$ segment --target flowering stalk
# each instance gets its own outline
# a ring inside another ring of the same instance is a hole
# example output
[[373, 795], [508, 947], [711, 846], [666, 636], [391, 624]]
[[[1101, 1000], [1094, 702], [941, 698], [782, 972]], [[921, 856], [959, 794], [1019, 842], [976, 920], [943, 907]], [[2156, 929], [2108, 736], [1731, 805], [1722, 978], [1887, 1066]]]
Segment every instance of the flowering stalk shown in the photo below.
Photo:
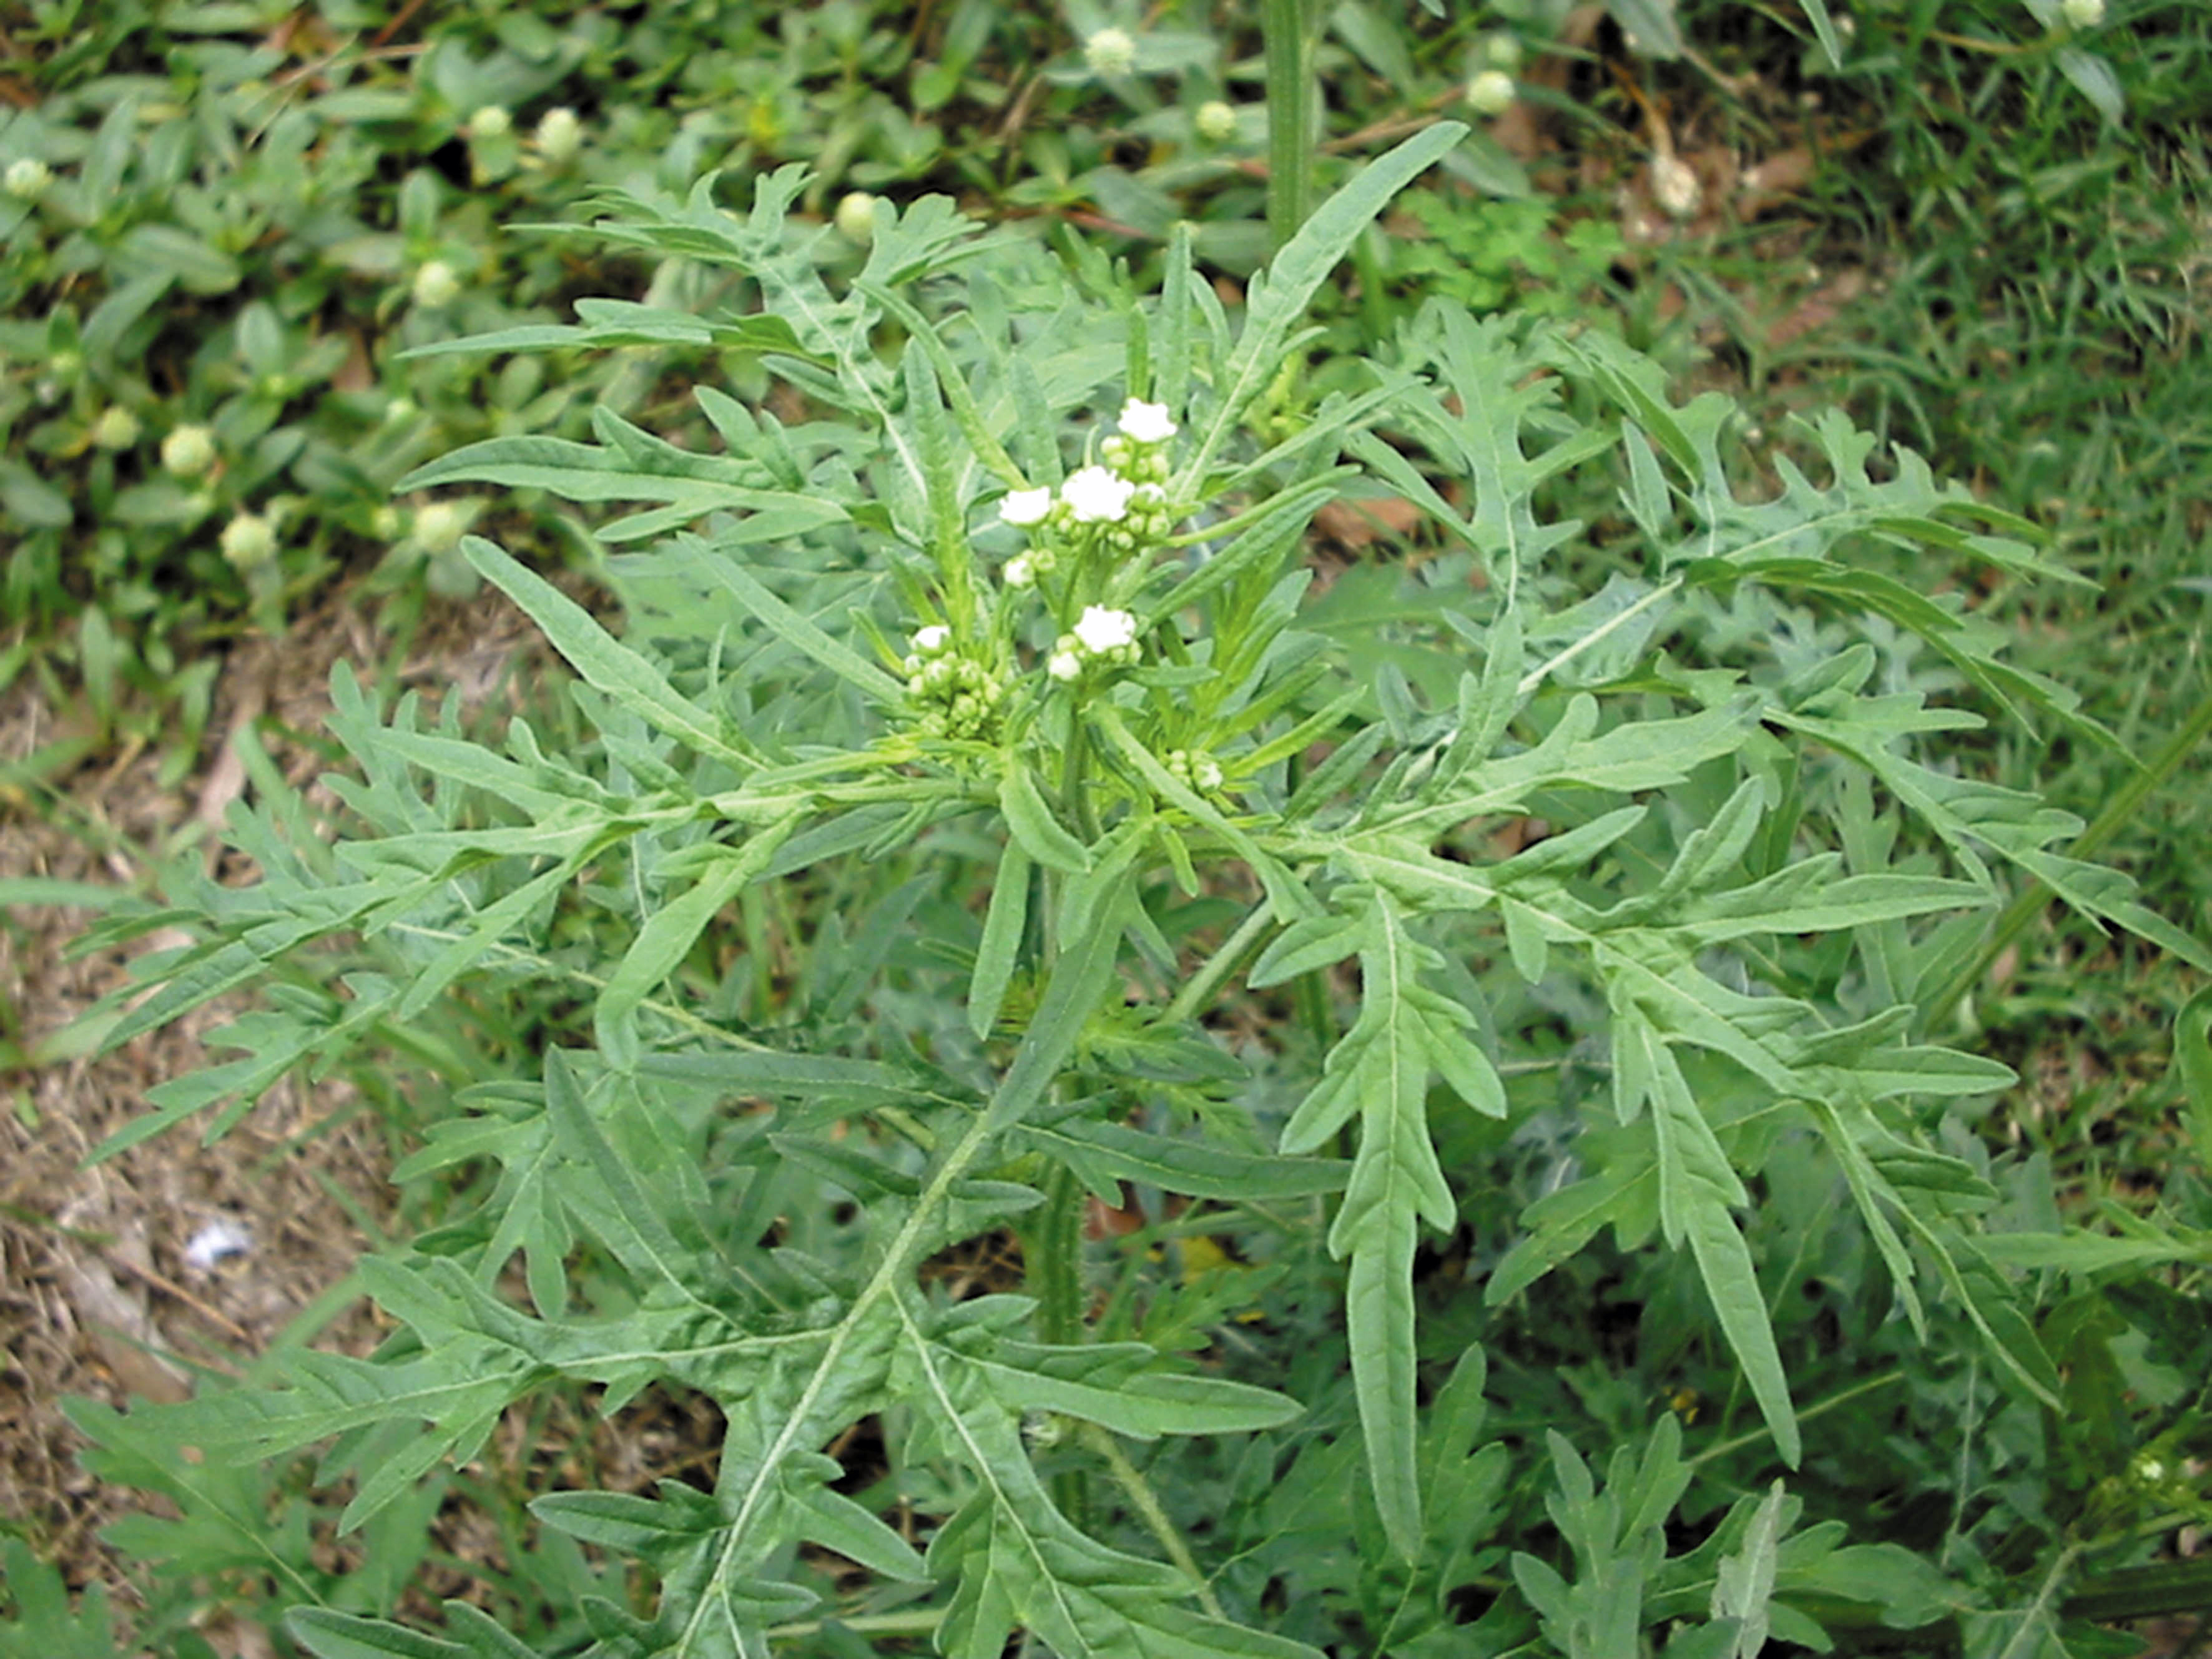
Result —
[[1321, 21], [1316, 0], [1265, 0], [1261, 19], [1265, 53], [1269, 128], [1267, 220], [1272, 247], [1279, 249], [1292, 238], [1311, 214], [1314, 197], [1313, 164], [1319, 137], [1319, 93], [1312, 60]]

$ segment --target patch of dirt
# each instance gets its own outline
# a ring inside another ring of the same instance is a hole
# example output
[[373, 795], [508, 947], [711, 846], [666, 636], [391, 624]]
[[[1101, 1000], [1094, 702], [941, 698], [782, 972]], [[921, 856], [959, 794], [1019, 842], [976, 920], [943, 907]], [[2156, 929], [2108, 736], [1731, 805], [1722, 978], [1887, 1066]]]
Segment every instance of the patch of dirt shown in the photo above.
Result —
[[[287, 1079], [226, 1135], [205, 1146], [195, 1123], [93, 1164], [94, 1148], [146, 1112], [149, 1089], [223, 1058], [207, 1041], [252, 1000], [231, 997], [105, 1056], [64, 1033], [100, 1000], [129, 985], [128, 960], [148, 943], [70, 953], [95, 915], [85, 910], [18, 907], [0, 911], [0, 1029], [33, 1063], [0, 1073], [0, 1513], [73, 1583], [125, 1582], [95, 1533], [134, 1506], [133, 1493], [100, 1486], [76, 1465], [82, 1442], [60, 1408], [73, 1395], [112, 1404], [185, 1398], [196, 1374], [233, 1375], [287, 1334], [360, 1353], [382, 1336], [359, 1301], [335, 1311], [315, 1307], [369, 1244], [356, 1219], [381, 1227], [392, 1206], [385, 1174], [399, 1151], [396, 1133], [345, 1081]], [[390, 648], [340, 592], [279, 640], [248, 639], [224, 658], [207, 741], [182, 780], [163, 783], [161, 744], [125, 745], [88, 755], [45, 793], [0, 800], [0, 875], [131, 885], [150, 854], [214, 843], [209, 831], [247, 786], [232, 738], [259, 741], [285, 776], [320, 809], [336, 804], [314, 780], [331, 764], [321, 733], [331, 665], [346, 659], [371, 677]], [[426, 624], [396, 673], [399, 684], [481, 707], [509, 706], [517, 669], [542, 656], [533, 629], [495, 593], [442, 611]], [[0, 700], [0, 761], [22, 762], [76, 715], [48, 706], [27, 674]], [[245, 879], [232, 854], [222, 878]]]

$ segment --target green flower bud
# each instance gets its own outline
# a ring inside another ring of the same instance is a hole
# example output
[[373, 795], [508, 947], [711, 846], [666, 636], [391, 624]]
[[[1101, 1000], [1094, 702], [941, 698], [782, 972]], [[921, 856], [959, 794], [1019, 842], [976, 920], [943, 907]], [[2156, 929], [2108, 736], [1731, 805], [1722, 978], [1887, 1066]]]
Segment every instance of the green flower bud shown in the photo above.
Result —
[[126, 451], [137, 442], [142, 432], [141, 422], [129, 410], [119, 406], [111, 406], [103, 411], [93, 427], [91, 436], [93, 443], [100, 448], [112, 452]]
[[263, 566], [273, 556], [276, 550], [276, 529], [267, 517], [246, 512], [235, 516], [222, 531], [219, 544], [223, 556], [235, 568], [245, 574]]

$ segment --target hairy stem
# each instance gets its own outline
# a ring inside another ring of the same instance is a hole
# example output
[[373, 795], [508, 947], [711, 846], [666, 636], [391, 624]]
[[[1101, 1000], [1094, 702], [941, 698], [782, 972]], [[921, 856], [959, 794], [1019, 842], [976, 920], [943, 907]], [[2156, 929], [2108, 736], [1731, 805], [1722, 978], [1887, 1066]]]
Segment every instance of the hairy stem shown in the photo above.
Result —
[[1225, 1621], [1227, 1616], [1184, 1540], [1142, 1474], [1131, 1462], [1113, 1434], [1098, 1425], [1085, 1423], [1081, 1426], [1085, 1443], [1105, 1462], [1146, 1526], [1175, 1566], [1192, 1580], [1202, 1607], [1209, 1617]]
[[1261, 16], [1269, 122], [1269, 162], [1267, 208], [1271, 242], [1277, 250], [1291, 240], [1312, 212], [1319, 110], [1318, 88], [1312, 65], [1319, 19], [1316, 0], [1264, 0]]

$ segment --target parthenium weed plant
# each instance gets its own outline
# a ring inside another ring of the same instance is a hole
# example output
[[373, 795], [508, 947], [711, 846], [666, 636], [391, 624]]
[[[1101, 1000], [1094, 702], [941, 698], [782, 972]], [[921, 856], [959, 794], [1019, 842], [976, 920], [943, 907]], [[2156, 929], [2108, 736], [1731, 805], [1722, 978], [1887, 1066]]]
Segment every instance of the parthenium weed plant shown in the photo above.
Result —
[[[288, 980], [226, 1036], [241, 1057], [159, 1089], [133, 1139], [214, 1109], [220, 1127], [284, 1073], [401, 1033], [431, 1006], [536, 981], [570, 988], [590, 1018], [459, 1100], [399, 1178], [477, 1180], [474, 1206], [362, 1274], [398, 1331], [369, 1358], [292, 1353], [272, 1382], [83, 1422], [113, 1456], [160, 1444], [235, 1460], [325, 1443], [324, 1475], [352, 1479], [348, 1528], [403, 1507], [536, 1389], [698, 1390], [727, 1419], [713, 1487], [540, 1494], [538, 1522], [642, 1571], [619, 1596], [594, 1577], [554, 1650], [704, 1659], [930, 1638], [948, 1655], [1171, 1656], [1638, 1650], [1645, 1625], [1674, 1626], [1669, 1651], [1740, 1654], [1850, 1613], [1907, 1625], [1948, 1610], [1918, 1558], [1812, 1528], [1784, 1482], [1820, 1443], [1794, 1398], [1773, 1306], [1792, 1273], [1748, 1242], [1771, 1182], [1834, 1192], [1873, 1288], [1916, 1330], [1978, 1343], [1978, 1370], [2033, 1414], [2063, 1383], [1978, 1224], [1998, 1192], [1939, 1126], [1948, 1104], [2006, 1085], [2002, 1066], [1931, 1042], [1917, 1012], [2019, 878], [2201, 963], [2115, 876], [2057, 852], [2073, 821], [1949, 764], [1942, 744], [1988, 708], [2064, 720], [2065, 698], [2000, 659], [1994, 625], [1849, 559], [1869, 538], [2032, 576], [2027, 531], [1830, 417], [1814, 428], [1829, 473], [1748, 500], [1729, 480], [1726, 398], [1671, 403], [1657, 371], [1613, 338], [1426, 308], [1358, 395], [1276, 407], [1313, 294], [1382, 204], [1461, 136], [1449, 125], [1409, 140], [1311, 215], [1231, 319], [1178, 240], [1158, 293], [975, 230], [939, 199], [878, 213], [866, 269], [840, 293], [819, 275], [787, 170], [738, 219], [712, 200], [611, 202], [605, 239], [742, 274], [758, 309], [708, 318], [606, 301], [578, 323], [460, 342], [477, 352], [684, 342], [751, 354], [788, 389], [784, 419], [702, 381], [695, 396], [719, 447], [683, 447], [604, 411], [592, 444], [526, 436], [477, 443], [416, 473], [410, 488], [473, 483], [645, 506], [599, 526], [628, 623], [619, 633], [486, 540], [466, 553], [568, 659], [586, 743], [556, 745], [518, 717], [495, 748], [335, 680], [349, 825], [326, 845], [281, 798], [234, 819], [253, 884], [185, 884], [161, 917], [202, 942], [151, 960], [118, 1042], [322, 945], [340, 969]], [[1494, 1200], [1480, 1150], [1549, 1135], [1559, 1158], [1470, 1307], [1509, 1308], [1598, 1243], [1679, 1263], [1681, 1317], [1715, 1335], [1763, 1425], [1684, 1454], [1683, 1408], [1620, 1448], [1605, 1483], [1555, 1434], [1550, 1515], [1574, 1560], [1508, 1549], [1506, 1491], [1544, 1474], [1484, 1425], [1485, 1352], [1418, 1316], [1417, 1258]], [[1441, 550], [1414, 571], [1314, 593], [1308, 520], [1346, 489], [1384, 486], [1426, 509]], [[539, 1651], [459, 1602], [435, 1638], [307, 1592], [291, 1628], [327, 1656]], [[1669, 1519], [1705, 1462], [1729, 1480], [1692, 1556], [1668, 1560]], [[1020, 1280], [949, 1269], [976, 1241], [1012, 1235]], [[1092, 1206], [1141, 1219], [1138, 1249], [1087, 1243]], [[1350, 1553], [1328, 1598], [1296, 1588]]]

